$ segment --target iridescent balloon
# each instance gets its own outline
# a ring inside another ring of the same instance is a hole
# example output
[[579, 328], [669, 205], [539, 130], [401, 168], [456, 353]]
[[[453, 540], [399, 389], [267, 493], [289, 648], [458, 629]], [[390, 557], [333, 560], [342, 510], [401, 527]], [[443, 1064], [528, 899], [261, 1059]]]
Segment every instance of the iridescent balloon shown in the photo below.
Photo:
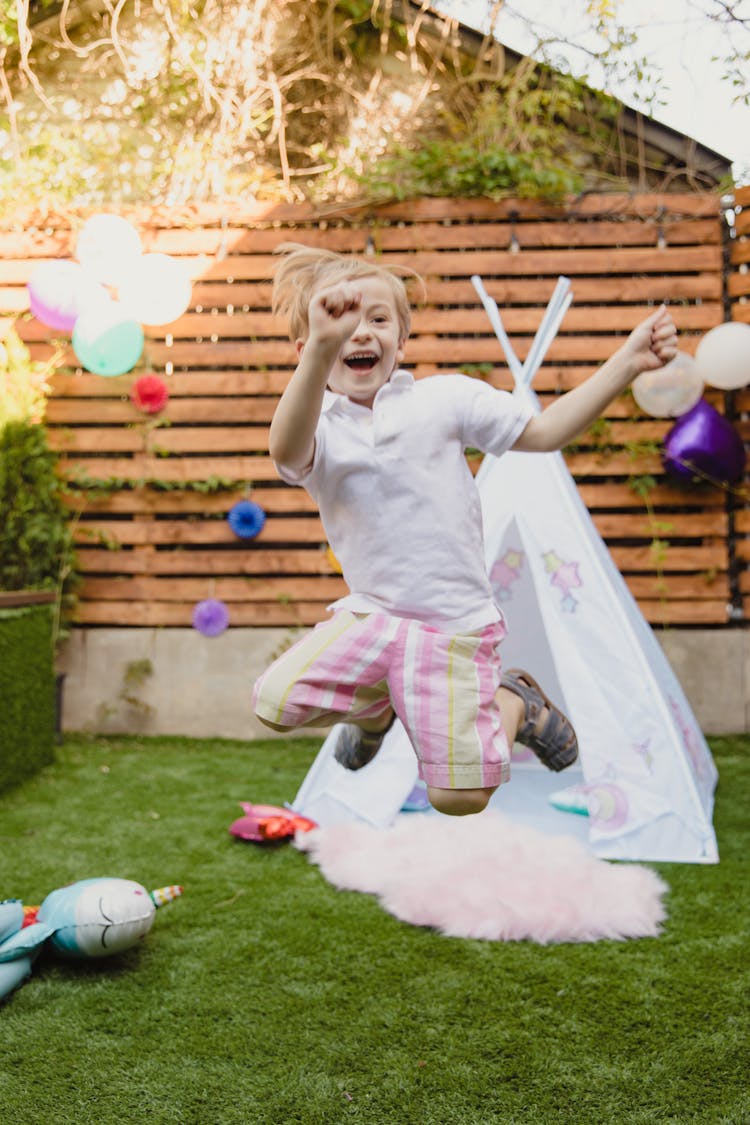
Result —
[[704, 383], [693, 358], [688, 353], [678, 352], [674, 359], [657, 370], [643, 371], [633, 382], [631, 388], [636, 403], [644, 413], [657, 417], [679, 417], [691, 409], [702, 396]]

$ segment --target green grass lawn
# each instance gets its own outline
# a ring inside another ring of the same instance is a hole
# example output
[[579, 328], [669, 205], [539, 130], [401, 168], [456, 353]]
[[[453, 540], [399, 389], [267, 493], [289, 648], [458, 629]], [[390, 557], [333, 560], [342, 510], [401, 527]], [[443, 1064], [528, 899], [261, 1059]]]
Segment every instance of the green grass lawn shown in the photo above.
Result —
[[398, 922], [368, 896], [338, 891], [293, 847], [262, 848], [233, 839], [227, 831], [243, 799], [278, 805], [292, 798], [318, 747], [315, 740], [243, 743], [141, 738], [70, 739], [58, 751], [57, 763], [0, 800], [0, 896], [37, 904], [50, 890], [80, 878], [108, 875], [135, 879], [150, 888], [182, 882], [185, 896], [158, 911], [150, 934], [138, 948], [95, 965], [70, 965], [42, 955], [30, 979], [0, 1008], [0, 1120], [5, 1125], [138, 1125], [142, 1122], [187, 1125], [331, 1125], [353, 1121], [376, 1125], [589, 1125], [746, 1125], [750, 1120], [748, 982], [750, 737], [711, 740], [721, 777], [715, 819], [722, 859], [718, 866], [657, 865], [670, 887], [666, 928], [659, 939], [545, 947], [452, 939]]

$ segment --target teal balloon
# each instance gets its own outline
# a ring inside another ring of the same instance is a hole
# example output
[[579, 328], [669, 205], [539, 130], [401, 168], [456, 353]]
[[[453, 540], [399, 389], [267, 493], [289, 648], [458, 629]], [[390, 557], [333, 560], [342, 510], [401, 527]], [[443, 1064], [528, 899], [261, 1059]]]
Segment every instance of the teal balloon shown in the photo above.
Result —
[[144, 336], [142, 325], [122, 314], [119, 310], [90, 308], [84, 311], [76, 320], [72, 336], [73, 349], [82, 366], [91, 372], [105, 376], [116, 376], [129, 372], [135, 365], [143, 352]]

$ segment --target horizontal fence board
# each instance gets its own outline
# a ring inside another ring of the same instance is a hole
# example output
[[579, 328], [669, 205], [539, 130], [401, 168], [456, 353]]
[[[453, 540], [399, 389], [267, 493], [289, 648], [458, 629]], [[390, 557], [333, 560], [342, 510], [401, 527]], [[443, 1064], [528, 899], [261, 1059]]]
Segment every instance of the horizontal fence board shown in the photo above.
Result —
[[[131, 520], [80, 520], [74, 527], [74, 538], [77, 543], [93, 543], [100, 542], [113, 545], [162, 544], [202, 545], [208, 543], [222, 544], [235, 543], [237, 539], [226, 521], [221, 519], [205, 520], [195, 517], [181, 520], [164, 519], [139, 521]], [[319, 543], [323, 538], [323, 530], [318, 516], [304, 517], [269, 517], [252, 543], [263, 544], [268, 542], [285, 543]]]
[[[657, 247], [661, 238], [670, 246], [718, 243], [722, 235], [714, 216], [698, 220], [679, 217], [662, 221], [655, 215], [648, 221], [610, 221], [593, 219], [583, 224], [572, 221], [542, 223], [507, 217], [502, 221], [474, 222], [473, 227], [474, 248], [508, 249], [512, 236], [517, 239], [520, 248], [602, 246], [608, 247], [645, 246]], [[203, 227], [188, 229], [158, 230], [144, 239], [144, 250], [173, 256], [266, 254], [272, 252], [281, 240], [277, 229], [259, 229]], [[305, 244], [343, 252], [362, 253], [372, 247], [378, 254], [386, 251], [414, 252], [413, 227], [376, 222], [351, 228], [328, 227], [324, 230], [306, 227], [296, 234]], [[0, 231], [0, 258], [34, 260], [74, 256], [75, 241], [61, 230], [44, 236], [26, 231]], [[465, 249], [464, 226], [430, 220], [420, 224], [418, 242], [420, 249]], [[295, 241], [295, 232], [288, 232], [289, 241]]]
[[205, 427], [194, 429], [190, 427], [149, 429], [135, 426], [130, 428], [68, 427], [50, 430], [50, 445], [57, 450], [79, 453], [96, 453], [104, 449], [114, 452], [154, 453], [164, 455], [183, 452], [226, 453], [242, 453], [248, 451], [265, 451], [268, 447], [268, 426], [249, 426], [243, 428], [226, 426]]
[[[82, 601], [77, 610], [75, 622], [80, 625], [95, 625], [139, 627], [186, 627], [191, 625], [194, 603], [107, 601]], [[297, 602], [291, 603], [272, 601], [235, 603], [230, 606], [230, 624], [236, 626], [269, 627], [298, 627], [315, 625], [327, 616], [325, 606], [316, 602]], [[204, 596], [209, 596], [208, 587]]]
[[235, 503], [250, 498], [267, 512], [281, 513], [300, 512], [318, 512], [314, 502], [303, 488], [273, 487], [221, 489], [214, 492], [184, 491], [173, 491], [141, 487], [96, 495], [73, 490], [63, 499], [70, 509], [88, 515], [108, 513], [138, 515], [181, 514], [200, 514], [204, 517], [209, 514], [226, 514]]
[[[171, 402], [165, 416], [172, 422], [173, 412], [180, 398], [191, 397], [213, 398], [226, 396], [237, 399], [281, 396], [294, 369], [290, 366], [273, 371], [218, 371], [214, 370], [176, 371], [164, 376]], [[61, 411], [60, 400], [73, 398], [90, 399], [94, 402], [116, 399], [123, 403], [129, 402], [131, 387], [137, 377], [130, 375], [106, 379], [86, 373], [76, 374], [57, 374], [51, 379], [54, 396], [47, 406], [50, 411]], [[579, 385], [591, 375], [596, 364], [595, 363], [562, 365], [550, 362], [543, 365], [534, 381], [536, 392], [563, 391]], [[481, 371], [481, 378], [501, 389], [512, 389], [512, 380], [507, 366], [491, 362]], [[616, 399], [604, 409], [607, 417], [627, 417], [639, 413], [630, 396], [626, 395]], [[707, 388], [704, 395], [715, 405], [721, 405], [721, 394]], [[417, 378], [434, 373], [434, 367], [423, 365], [414, 369]], [[127, 406], [131, 412], [128, 417], [131, 422], [144, 421], [144, 416], [132, 406]], [[742, 397], [736, 400], [741, 405]]]
[[[347, 586], [340, 577], [333, 575], [328, 577], [285, 577], [281, 578], [257, 577], [219, 577], [211, 581], [210, 596], [229, 602], [268, 602], [272, 599], [329, 603], [347, 594]], [[130, 577], [86, 578], [82, 592], [87, 601], [109, 601], [116, 600], [161, 602], [196, 602], [207, 596], [206, 578], [170, 578], [146, 576]]]
[[[274, 598], [314, 601], [329, 603], [345, 595], [348, 587], [337, 575], [308, 577], [290, 576], [281, 578], [221, 576], [211, 579], [210, 595], [228, 602], [268, 601]], [[174, 602], [202, 600], [209, 591], [206, 577], [170, 577], [138, 574], [130, 576], [86, 577], [81, 593], [87, 601], [138, 600]], [[729, 587], [726, 576], [719, 576], [710, 581], [697, 581], [694, 576], [669, 576], [629, 575], [626, 580], [634, 597], [658, 601], [666, 597], [679, 600], [695, 599], [714, 602], [727, 600]], [[744, 583], [742, 588], [750, 593], [750, 585]]]
[[[169, 411], [169, 425], [185, 423], [220, 424], [240, 423], [270, 424], [277, 399], [244, 396], [220, 399], [214, 398], [196, 398], [173, 398]], [[53, 399], [49, 402], [45, 417], [48, 425], [109, 425], [120, 424], [132, 426], [139, 425], [151, 425], [151, 435], [156, 441], [159, 427], [152, 422], [144, 422], [144, 415], [130, 403], [129, 399], [95, 400], [80, 399]]]
[[79, 456], [72, 458], [64, 456], [61, 465], [62, 474], [73, 482], [77, 479], [108, 482], [112, 480], [135, 481], [160, 481], [176, 484], [217, 479], [250, 484], [259, 481], [278, 481], [278, 474], [269, 456], [193, 456], [161, 458], [150, 454], [142, 454], [129, 458], [118, 458], [99, 454], [88, 458]]
[[[194, 340], [210, 344], [228, 340], [245, 340], [257, 345], [261, 336], [264, 342], [281, 340], [282, 348], [269, 348], [269, 362], [278, 362], [279, 354], [289, 361], [294, 355], [293, 346], [278, 318], [270, 315], [244, 311], [229, 313], [193, 313], [183, 316], [166, 329], [146, 330], [150, 350], [154, 342], [171, 347], [174, 341]], [[489, 336], [487, 318], [483, 309], [414, 310], [406, 357], [412, 353], [415, 340], [423, 336]], [[603, 334], [609, 342], [612, 331], [629, 332], [655, 309], [650, 306], [603, 306], [569, 309], [561, 326], [561, 333]], [[673, 316], [679, 331], [703, 333], [724, 320], [722, 305], [715, 301], [685, 308], [673, 307]], [[519, 350], [528, 349], [541, 321], [539, 309], [510, 308], [503, 313], [503, 322], [511, 339], [520, 341]], [[47, 340], [50, 331], [37, 320], [30, 320], [20, 327], [19, 335], [27, 344]], [[67, 351], [66, 358], [72, 367], [76, 361]], [[496, 356], [500, 351], [493, 335]]]
[[[665, 299], [672, 301], [720, 302], [722, 295], [722, 277], [711, 271], [693, 274], [664, 276], [576, 277], [572, 287], [576, 301], [596, 308], [603, 305], [617, 306], [648, 302], [654, 305]], [[191, 308], [208, 316], [228, 308], [246, 313], [256, 310], [270, 318], [271, 281], [267, 280], [250, 283], [207, 282], [199, 278], [194, 283]], [[485, 289], [504, 310], [535, 303], [543, 306], [552, 294], [555, 278], [518, 277], [509, 278], [485, 277]], [[431, 279], [429, 285], [430, 300], [436, 305], [455, 305], [476, 308], [477, 296], [469, 278], [454, 278], [447, 281]], [[28, 310], [28, 292], [24, 285], [0, 287], [0, 314], [19, 314]], [[730, 285], [739, 285], [746, 275], [738, 274], [730, 277]], [[40, 335], [37, 329], [24, 329], [33, 339]], [[415, 289], [413, 296], [418, 313], [419, 290]]]
[[185, 576], [202, 575], [209, 577], [221, 575], [331, 575], [335, 573], [329, 554], [317, 546], [308, 549], [256, 547], [253, 551], [225, 549], [207, 550], [178, 548], [174, 550], [148, 547], [118, 550], [108, 550], [100, 547], [80, 546], [77, 553], [86, 575], [110, 574], [117, 575], [137, 574]]
[[741, 266], [750, 262], [750, 239], [738, 239], [732, 244], [731, 251], [731, 261], [734, 266]]
[[[223, 513], [239, 501], [249, 497], [268, 512], [316, 512], [314, 501], [304, 489], [260, 485], [249, 490], [241, 484], [234, 487], [224, 487], [212, 492], [142, 486], [112, 492], [90, 493], [73, 489], [65, 499], [71, 510], [89, 513], [149, 514], [170, 513]], [[629, 482], [604, 480], [600, 482], [580, 481], [578, 490], [584, 502], [598, 520], [630, 519], [668, 521], [695, 534], [726, 532], [727, 517], [724, 492], [720, 489], [653, 487], [648, 494], [648, 507]], [[740, 511], [735, 518], [737, 530], [750, 534], [748, 512]], [[637, 509], [638, 515], [633, 517], [630, 509]]]
[[[192, 623], [193, 603], [109, 601], [89, 601], [80, 603], [75, 622], [80, 625], [117, 627], [126, 622], [129, 627], [189, 627]], [[316, 602], [245, 602], [228, 604], [230, 626], [275, 627], [311, 627], [329, 616], [324, 606]], [[647, 620], [657, 627], [680, 625], [721, 625], [727, 623], [726, 603], [720, 602], [696, 602], [692, 599], [673, 601], [637, 598], [639, 607]]]
[[[465, 277], [474, 273], [488, 276], [569, 275], [653, 274], [660, 275], [714, 271], [721, 268], [722, 248], [718, 242], [714, 244], [657, 248], [645, 247], [527, 249], [514, 252], [508, 249], [488, 250], [435, 251], [385, 252], [379, 258], [380, 263], [406, 266], [423, 277]], [[268, 254], [230, 254], [218, 257], [187, 256], [182, 259], [192, 280], [235, 281], [267, 280], [272, 275], [279, 257]], [[0, 259], [0, 285], [26, 285], [38, 264], [35, 259]], [[746, 247], [739, 241], [732, 249], [734, 262], [747, 262]], [[302, 244], [309, 244], [303, 230], [297, 240]]]

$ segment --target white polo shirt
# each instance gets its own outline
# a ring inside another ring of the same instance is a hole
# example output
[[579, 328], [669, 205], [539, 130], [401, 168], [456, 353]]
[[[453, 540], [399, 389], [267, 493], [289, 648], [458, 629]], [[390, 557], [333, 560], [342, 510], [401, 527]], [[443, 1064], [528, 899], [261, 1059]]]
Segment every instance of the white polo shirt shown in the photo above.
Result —
[[339, 394], [326, 392], [316, 435], [314, 461], [307, 475], [277, 465], [280, 476], [289, 483], [303, 485], [317, 503], [330, 545], [341, 565], [350, 593], [331, 608], [345, 607], [354, 612], [382, 612], [416, 619], [447, 632], [471, 632], [501, 618], [486, 571], [480, 498], [463, 451], [472, 447], [498, 456], [509, 450], [532, 416], [532, 409], [507, 392], [499, 391], [478, 380], [459, 374], [436, 375], [417, 381], [406, 370], [397, 370], [377, 393], [371, 410]]

